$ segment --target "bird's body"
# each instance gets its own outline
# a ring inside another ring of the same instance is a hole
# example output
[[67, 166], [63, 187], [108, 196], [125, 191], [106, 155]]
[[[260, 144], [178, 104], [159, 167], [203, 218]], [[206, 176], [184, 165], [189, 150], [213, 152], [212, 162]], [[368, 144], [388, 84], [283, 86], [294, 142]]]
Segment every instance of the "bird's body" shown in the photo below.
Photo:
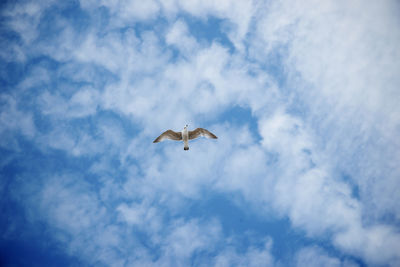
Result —
[[184, 144], [184, 150], [189, 150], [188, 142], [189, 140], [189, 133], [186, 126], [185, 126], [182, 132], [182, 137]]
[[177, 132], [170, 130], [168, 130], [163, 133], [153, 141], [153, 143], [157, 143], [162, 141], [166, 139], [174, 140], [178, 141], [183, 140], [184, 144], [184, 150], [189, 150], [189, 146], [188, 141], [196, 138], [202, 136], [209, 138], [217, 139], [217, 136], [207, 130], [202, 128], [198, 128], [193, 131], [188, 131], [188, 126], [187, 124], [181, 132]]

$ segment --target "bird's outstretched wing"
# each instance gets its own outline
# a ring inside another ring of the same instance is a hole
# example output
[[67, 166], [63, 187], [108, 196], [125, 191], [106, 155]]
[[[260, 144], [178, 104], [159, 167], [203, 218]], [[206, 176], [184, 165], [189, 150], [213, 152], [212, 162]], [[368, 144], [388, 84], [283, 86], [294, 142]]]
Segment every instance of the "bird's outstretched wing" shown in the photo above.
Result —
[[200, 136], [203, 136], [209, 138], [217, 139], [217, 136], [216, 136], [212, 133], [205, 129], [201, 128], [198, 128], [192, 131], [189, 131], [189, 140], [195, 139], [196, 138]]
[[157, 143], [162, 141], [166, 139], [177, 140], [177, 141], [182, 140], [182, 133], [180, 132], [175, 132], [171, 130], [167, 130], [154, 140], [153, 143]]

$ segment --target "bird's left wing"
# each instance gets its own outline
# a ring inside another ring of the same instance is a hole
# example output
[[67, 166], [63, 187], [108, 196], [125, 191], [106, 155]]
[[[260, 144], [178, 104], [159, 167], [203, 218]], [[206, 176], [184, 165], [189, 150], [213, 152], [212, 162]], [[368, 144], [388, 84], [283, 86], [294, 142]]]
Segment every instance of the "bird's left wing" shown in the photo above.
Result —
[[203, 136], [209, 138], [217, 139], [217, 135], [216, 137], [214, 134], [203, 128], [198, 128], [193, 131], [189, 131], [189, 139], [191, 140], [196, 138], [200, 136]]
[[177, 141], [182, 140], [182, 133], [180, 132], [175, 132], [171, 130], [167, 130], [154, 140], [153, 143], [157, 143], [162, 141], [166, 139], [177, 140]]

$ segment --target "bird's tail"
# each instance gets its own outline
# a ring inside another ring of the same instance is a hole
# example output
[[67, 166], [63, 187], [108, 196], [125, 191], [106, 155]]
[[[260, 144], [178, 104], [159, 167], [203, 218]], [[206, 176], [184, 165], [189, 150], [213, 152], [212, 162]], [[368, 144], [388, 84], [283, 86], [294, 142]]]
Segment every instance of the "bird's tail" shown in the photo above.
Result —
[[185, 145], [184, 150], [189, 150], [189, 147], [186, 147]]

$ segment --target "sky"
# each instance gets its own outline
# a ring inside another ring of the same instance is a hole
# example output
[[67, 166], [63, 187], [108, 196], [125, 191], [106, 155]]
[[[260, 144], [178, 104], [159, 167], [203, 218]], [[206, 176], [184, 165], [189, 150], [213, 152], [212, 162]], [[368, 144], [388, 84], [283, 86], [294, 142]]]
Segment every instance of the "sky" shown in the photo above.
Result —
[[[395, 0], [373, 1], [351, 0], [302, 1], [232, 0], [115, 0], [21, 1], [3, 1], [0, 6], [0, 266], [366, 266], [400, 266], [400, 3]], [[201, 138], [190, 141], [190, 150], [184, 151], [182, 142], [166, 141], [153, 145], [153, 140], [165, 130], [181, 131], [187, 123], [190, 130], [202, 126], [218, 136], [217, 140]]]

